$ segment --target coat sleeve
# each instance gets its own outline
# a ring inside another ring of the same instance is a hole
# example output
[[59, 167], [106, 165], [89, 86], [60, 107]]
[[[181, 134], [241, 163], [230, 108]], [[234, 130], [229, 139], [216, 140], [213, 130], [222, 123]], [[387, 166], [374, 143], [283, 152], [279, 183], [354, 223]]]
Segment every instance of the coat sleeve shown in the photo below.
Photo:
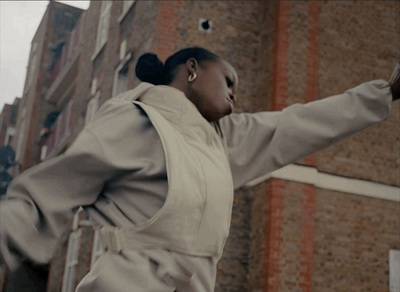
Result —
[[21, 261], [28, 259], [35, 263], [42, 264], [48, 263], [54, 252], [59, 239], [68, 226], [72, 217], [79, 206], [89, 205], [94, 203], [107, 180], [113, 177], [117, 171], [111, 160], [110, 155], [106, 155], [101, 142], [91, 129], [85, 128], [67, 151], [63, 154], [33, 167], [16, 177], [9, 187], [7, 193], [1, 201], [0, 210], [0, 259], [12, 270], [16, 269]]
[[388, 82], [381, 80], [374, 80], [360, 85], [342, 94], [304, 104], [295, 104], [279, 112], [267, 112], [236, 114], [221, 119], [220, 124], [225, 140], [235, 187], [238, 188], [252, 180], [296, 161], [317, 151], [325, 148], [387, 117], [390, 110], [392, 98]]

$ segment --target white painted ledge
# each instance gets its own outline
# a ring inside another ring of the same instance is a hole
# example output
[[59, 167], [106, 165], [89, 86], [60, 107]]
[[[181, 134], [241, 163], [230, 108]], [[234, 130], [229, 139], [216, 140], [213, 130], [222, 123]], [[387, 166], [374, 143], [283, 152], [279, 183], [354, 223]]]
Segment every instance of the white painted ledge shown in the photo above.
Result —
[[251, 187], [271, 178], [275, 178], [308, 184], [311, 184], [319, 188], [370, 197], [392, 201], [400, 202], [400, 188], [379, 183], [362, 180], [343, 177], [319, 172], [316, 168], [292, 164], [266, 175], [253, 180], [246, 185], [246, 187]]

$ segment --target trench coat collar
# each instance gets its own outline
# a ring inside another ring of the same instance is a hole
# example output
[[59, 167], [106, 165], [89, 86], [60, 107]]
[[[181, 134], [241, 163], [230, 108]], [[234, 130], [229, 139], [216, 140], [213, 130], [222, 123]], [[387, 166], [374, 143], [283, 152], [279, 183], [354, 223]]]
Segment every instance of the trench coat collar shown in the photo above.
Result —
[[171, 86], [161, 85], [157, 86], [144, 82], [133, 90], [134, 92], [133, 100], [141, 101], [145, 104], [153, 107], [180, 132], [186, 136], [199, 140], [205, 141], [208, 144], [212, 144], [214, 140], [219, 138], [217, 132], [217, 124], [209, 123], [200, 113], [194, 104], [185, 96], [183, 92]]

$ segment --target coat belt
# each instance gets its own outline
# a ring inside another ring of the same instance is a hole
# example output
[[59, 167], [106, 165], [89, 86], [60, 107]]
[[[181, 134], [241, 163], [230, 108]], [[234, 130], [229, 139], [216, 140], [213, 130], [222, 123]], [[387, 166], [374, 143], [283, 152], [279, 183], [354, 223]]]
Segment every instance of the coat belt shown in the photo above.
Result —
[[100, 230], [101, 239], [103, 246], [103, 248], [107, 251], [111, 251], [117, 253], [121, 253], [126, 244], [126, 239], [122, 232], [120, 228], [115, 227], [111, 226], [103, 226]]

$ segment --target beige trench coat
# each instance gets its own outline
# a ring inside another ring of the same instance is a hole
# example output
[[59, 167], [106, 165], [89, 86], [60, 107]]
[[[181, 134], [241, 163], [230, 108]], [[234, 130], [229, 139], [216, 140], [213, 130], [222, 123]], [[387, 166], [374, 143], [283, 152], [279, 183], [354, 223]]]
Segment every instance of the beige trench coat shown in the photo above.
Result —
[[[84, 129], [73, 145], [63, 154], [28, 170], [14, 180], [5, 198], [1, 202], [1, 257], [11, 269], [15, 269], [20, 261], [26, 258], [38, 263], [48, 263], [60, 237], [68, 225], [70, 219], [79, 206], [85, 206], [98, 224], [126, 227], [149, 218], [162, 206], [167, 187], [163, 153], [161, 145], [146, 116], [131, 102], [146, 93], [161, 94], [163, 89], [144, 83], [133, 90], [107, 102], [100, 110], [94, 122]], [[235, 188], [242, 186], [253, 179], [282, 167], [351, 135], [387, 117], [390, 109], [392, 99], [388, 83], [380, 80], [363, 84], [342, 94], [303, 105], [293, 105], [280, 112], [263, 112], [251, 114], [233, 114], [224, 118], [220, 122]], [[212, 291], [214, 287], [216, 259], [209, 257], [194, 257], [161, 250], [124, 251], [121, 255], [108, 253], [102, 257], [80, 286], [79, 291], [131, 291], [134, 284], [136, 291]], [[165, 103], [171, 102], [167, 98], [177, 90], [165, 87]], [[133, 195], [138, 189], [138, 196]]]

